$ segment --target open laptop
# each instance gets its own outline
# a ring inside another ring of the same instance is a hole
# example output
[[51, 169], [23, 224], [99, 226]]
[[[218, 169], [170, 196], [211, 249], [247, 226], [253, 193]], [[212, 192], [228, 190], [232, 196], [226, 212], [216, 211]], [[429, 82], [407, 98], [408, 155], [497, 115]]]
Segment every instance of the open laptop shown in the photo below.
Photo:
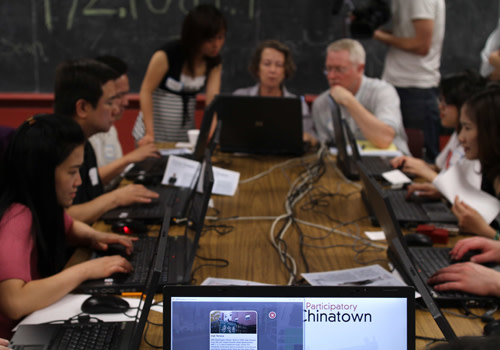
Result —
[[163, 348], [167, 350], [192, 349], [306, 349], [322, 350], [335, 348], [340, 350], [383, 349], [415, 349], [415, 318], [414, 289], [410, 287], [343, 287], [307, 286], [170, 286], [164, 288], [163, 299], [164, 311]]
[[[133, 271], [128, 274], [115, 274], [107, 278], [84, 281], [75, 291], [80, 293], [97, 294], [118, 294], [128, 292], [137, 292], [143, 290], [144, 286], [147, 282], [147, 278], [153, 257], [158, 253], [167, 256], [166, 247], [159, 253], [161, 239], [168, 237], [171, 221], [171, 207], [170, 205], [165, 208], [163, 220], [158, 237], [154, 237], [141, 235], [137, 241], [134, 241], [134, 252], [129, 257], [122, 249], [121, 251], [110, 248], [108, 251], [96, 251], [92, 252], [91, 259], [109, 255], [119, 254], [127, 258], [133, 267]], [[164, 259], [165, 263], [169, 259]], [[117, 245], [118, 248], [123, 246]]]
[[161, 279], [162, 283], [171, 285], [174, 284], [189, 284], [191, 281], [191, 271], [201, 235], [214, 183], [213, 169], [210, 157], [208, 156], [209, 150], [206, 150], [207, 155], [203, 164], [200, 179], [197, 185], [197, 189], [190, 203], [188, 210], [186, 227], [183, 236], [169, 236], [166, 264], [168, 264], [165, 269]]
[[[160, 183], [165, 171], [169, 156], [167, 155], [159, 158], [148, 158], [141, 162], [135, 163], [133, 167], [125, 173], [125, 178], [129, 180], [152, 185], [156, 185]], [[209, 141], [211, 127], [218, 96], [215, 96], [211, 103], [206, 108], [203, 116], [199, 134], [193, 153], [184, 154], [180, 154], [177, 156], [185, 157], [202, 163], [206, 148], [212, 144]]]
[[[393, 170], [393, 167], [391, 166], [389, 157], [371, 156], [366, 156], [362, 157], [359, 152], [357, 144], [353, 134], [346, 121], [342, 119], [340, 108], [336, 102], [330, 97], [329, 103], [330, 102], [332, 110], [332, 118], [335, 140], [335, 145], [337, 149], [337, 165], [346, 178], [353, 180], [359, 180], [359, 175], [355, 160], [361, 160], [367, 164], [370, 174], [378, 178], [382, 178], [382, 173], [388, 171]], [[348, 143], [351, 150], [351, 155], [348, 151]]]
[[380, 187], [375, 180], [366, 174], [363, 164], [358, 161], [362, 183], [368, 199], [373, 209], [386, 236], [389, 246], [387, 254], [390, 260], [406, 281], [406, 282], [415, 286], [420, 294], [425, 294], [432, 297], [430, 301], [423, 300], [431, 312], [433, 307], [432, 303], [435, 301], [441, 306], [448, 306], [459, 307], [465, 305], [471, 307], [483, 306], [491, 305], [498, 302], [495, 298], [479, 296], [460, 292], [439, 292], [434, 290], [426, 282], [430, 276], [439, 269], [447, 266], [452, 263], [448, 254], [451, 248], [425, 247], [408, 247], [404, 239], [402, 231], [394, 214], [393, 207], [385, 193], [381, 191]]
[[222, 121], [222, 126], [220, 138], [220, 148], [221, 152], [237, 153], [302, 155], [304, 152], [303, 131], [302, 110], [300, 98], [267, 97], [257, 96], [218, 95], [216, 110], [218, 119]]
[[[155, 293], [158, 288], [158, 282], [163, 268], [167, 241], [167, 231], [164, 231], [159, 237], [157, 253], [150, 265], [147, 281], [141, 289], [142, 293], [141, 302], [137, 310], [134, 320], [121, 322], [100, 322], [72, 323], [68, 322], [56, 324], [20, 325], [10, 342], [9, 347], [18, 350], [32, 350], [77, 349], [122, 349], [135, 350], [139, 349], [143, 334]], [[89, 340], [89, 343], [83, 343], [83, 339]], [[98, 346], [102, 341], [103, 347]], [[93, 338], [97, 341], [92, 343]]]

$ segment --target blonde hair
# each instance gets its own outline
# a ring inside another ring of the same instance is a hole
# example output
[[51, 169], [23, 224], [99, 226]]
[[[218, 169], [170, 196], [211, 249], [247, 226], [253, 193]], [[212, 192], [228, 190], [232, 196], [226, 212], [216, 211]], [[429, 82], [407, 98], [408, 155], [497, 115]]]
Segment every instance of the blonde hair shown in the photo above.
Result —
[[362, 45], [358, 41], [351, 39], [341, 39], [334, 42], [330, 44], [327, 48], [326, 52], [337, 52], [345, 50], [349, 52], [350, 61], [355, 64], [365, 64], [366, 58], [366, 53]]

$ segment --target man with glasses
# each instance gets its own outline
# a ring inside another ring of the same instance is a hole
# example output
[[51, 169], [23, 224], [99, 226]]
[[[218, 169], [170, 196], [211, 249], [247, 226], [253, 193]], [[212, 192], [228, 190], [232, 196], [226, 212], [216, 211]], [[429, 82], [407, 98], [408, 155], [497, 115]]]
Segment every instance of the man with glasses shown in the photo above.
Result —
[[[330, 44], [326, 49], [325, 74], [331, 88], [318, 96], [312, 106], [312, 114], [318, 138], [322, 142], [334, 141], [334, 135], [332, 119], [332, 114], [340, 111], [342, 118], [346, 120], [357, 139], [370, 141], [377, 148], [387, 148], [393, 143], [403, 154], [410, 154], [407, 143], [407, 138], [403, 127], [398, 94], [393, 86], [379, 79], [369, 78], [364, 75], [364, 71], [366, 54], [362, 46], [358, 41], [350, 39], [341, 39]], [[338, 105], [340, 109], [332, 108], [332, 100]]]

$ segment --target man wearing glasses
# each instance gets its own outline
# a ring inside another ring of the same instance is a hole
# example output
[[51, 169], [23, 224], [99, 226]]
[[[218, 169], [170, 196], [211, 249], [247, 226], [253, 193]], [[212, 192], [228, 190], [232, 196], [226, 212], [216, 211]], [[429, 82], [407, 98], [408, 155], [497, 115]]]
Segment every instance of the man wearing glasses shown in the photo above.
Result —
[[[330, 44], [326, 49], [325, 74], [331, 88], [318, 96], [312, 106], [312, 114], [319, 141], [325, 142], [334, 140], [332, 114], [340, 110], [341, 115], [347, 122], [357, 139], [370, 141], [377, 148], [387, 148], [393, 143], [403, 154], [410, 154], [407, 143], [407, 139], [402, 122], [399, 97], [394, 87], [382, 80], [366, 77], [364, 71], [366, 54], [362, 46], [358, 41], [350, 39], [341, 39]], [[340, 108], [332, 108], [331, 98]]]

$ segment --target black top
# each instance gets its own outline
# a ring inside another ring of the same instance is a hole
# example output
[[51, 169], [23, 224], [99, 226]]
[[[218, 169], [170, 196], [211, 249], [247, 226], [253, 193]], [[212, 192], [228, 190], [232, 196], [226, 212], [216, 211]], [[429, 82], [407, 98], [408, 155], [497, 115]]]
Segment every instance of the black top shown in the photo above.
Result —
[[90, 142], [87, 141], [85, 144], [84, 153], [84, 161], [80, 170], [80, 175], [82, 180], [82, 184], [78, 188], [76, 196], [74, 200], [73, 204], [81, 204], [90, 201], [103, 194], [104, 192], [103, 186], [100, 178], [98, 172], [97, 162], [95, 154]]

